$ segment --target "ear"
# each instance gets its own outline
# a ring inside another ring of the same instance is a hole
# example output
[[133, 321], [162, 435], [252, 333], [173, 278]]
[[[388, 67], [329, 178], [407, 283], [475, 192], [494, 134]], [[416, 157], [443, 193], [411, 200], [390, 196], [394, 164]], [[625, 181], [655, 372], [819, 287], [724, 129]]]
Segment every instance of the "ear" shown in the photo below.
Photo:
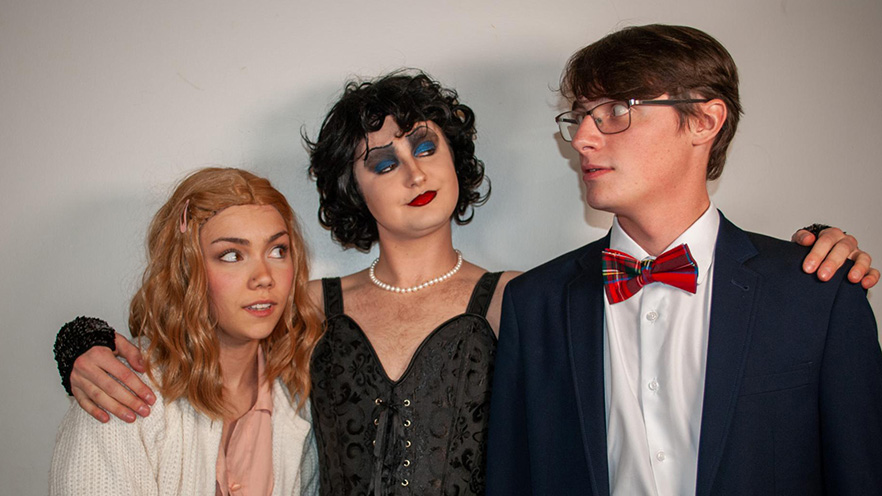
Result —
[[709, 101], [698, 105], [699, 115], [690, 118], [690, 128], [693, 134], [693, 145], [697, 146], [712, 143], [720, 131], [726, 120], [728, 110], [724, 102], [719, 99], [713, 99]]

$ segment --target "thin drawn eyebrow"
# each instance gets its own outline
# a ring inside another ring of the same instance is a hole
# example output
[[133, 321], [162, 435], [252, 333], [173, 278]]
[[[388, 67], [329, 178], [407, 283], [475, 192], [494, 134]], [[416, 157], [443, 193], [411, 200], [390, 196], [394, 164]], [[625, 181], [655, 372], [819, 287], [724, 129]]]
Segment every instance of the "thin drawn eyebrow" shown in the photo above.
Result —
[[367, 157], [372, 151], [386, 149], [391, 147], [392, 146], [392, 142], [389, 143], [385, 145], [369, 148], [365, 154], [365, 161]]
[[[427, 123], [422, 124], [414, 127], [410, 132], [403, 136], [405, 138], [409, 138], [418, 131], [425, 128], [427, 132], [433, 132], [429, 128]], [[392, 146], [394, 144], [390, 141], [388, 144], [369, 148], [365, 153], [365, 162], [370, 153], [376, 150], [386, 149]]]

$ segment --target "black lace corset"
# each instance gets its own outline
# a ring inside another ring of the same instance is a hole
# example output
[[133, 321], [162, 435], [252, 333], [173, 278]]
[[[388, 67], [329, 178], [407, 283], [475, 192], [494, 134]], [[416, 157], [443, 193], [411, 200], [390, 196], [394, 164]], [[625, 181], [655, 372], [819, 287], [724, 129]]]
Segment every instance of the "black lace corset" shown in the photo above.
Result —
[[484, 316], [500, 274], [487, 273], [477, 284], [465, 313], [454, 317], [437, 327], [418, 347], [406, 371], [397, 382], [388, 378], [367, 338], [354, 320], [344, 314], [339, 279], [323, 280], [327, 331], [314, 351], [311, 370], [313, 386], [311, 398], [320, 459], [321, 491], [322, 495], [467, 495], [484, 494], [485, 455], [489, 399], [496, 339]]

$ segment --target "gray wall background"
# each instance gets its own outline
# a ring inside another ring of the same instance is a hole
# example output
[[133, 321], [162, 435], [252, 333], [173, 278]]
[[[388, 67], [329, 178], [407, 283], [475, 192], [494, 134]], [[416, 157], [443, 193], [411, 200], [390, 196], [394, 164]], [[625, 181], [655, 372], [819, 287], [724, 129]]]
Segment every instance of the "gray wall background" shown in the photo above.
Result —
[[[402, 66], [421, 67], [457, 90], [478, 115], [478, 149], [493, 183], [493, 195], [468, 227], [455, 229], [455, 243], [469, 259], [491, 269], [526, 269], [604, 234], [611, 219], [584, 206], [574, 156], [558, 139], [552, 118], [564, 105], [555, 91], [562, 66], [573, 51], [621, 26], [657, 22], [693, 25], [709, 32], [729, 48], [740, 68], [745, 114], [722, 179], [712, 185], [713, 199], [737, 225], [784, 238], [796, 228], [818, 220], [839, 225], [857, 234], [864, 248], [882, 259], [880, 132], [882, 128], [882, 32], [882, 4], [876, 0], [707, 0], [507, 1], [434, 1], [237, 2], [229, 0], [170, 2], [0, 0], [0, 340], [0, 493], [43, 494], [57, 425], [70, 403], [59, 385], [51, 350], [57, 327], [78, 314], [97, 315], [124, 329], [128, 303], [143, 265], [143, 238], [151, 216], [185, 172], [208, 165], [245, 167], [273, 179], [299, 213], [312, 251], [314, 276], [342, 274], [364, 268], [375, 255], [339, 249], [316, 221], [317, 196], [305, 173], [306, 155], [299, 138], [301, 128], [313, 134], [344, 80], [354, 75], [372, 76]], [[882, 303], [873, 290], [869, 298], [879, 316]]]

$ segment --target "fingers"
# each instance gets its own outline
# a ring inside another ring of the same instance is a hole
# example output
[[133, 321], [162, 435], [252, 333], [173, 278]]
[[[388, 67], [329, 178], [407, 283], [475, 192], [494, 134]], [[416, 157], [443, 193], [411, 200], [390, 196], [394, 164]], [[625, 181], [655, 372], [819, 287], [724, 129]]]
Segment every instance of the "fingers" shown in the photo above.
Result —
[[803, 268], [809, 274], [817, 267], [817, 278], [827, 282], [857, 248], [857, 241], [853, 236], [847, 235], [836, 227], [823, 230], [818, 237], [809, 254], [804, 261]]
[[107, 413], [92, 402], [80, 388], [72, 387], [72, 393], [81, 408], [98, 421], [106, 424], [110, 418]]
[[870, 269], [871, 258], [867, 253], [857, 249], [849, 258], [855, 262], [848, 274], [848, 278], [850, 281], [855, 283], [860, 282]]
[[854, 264], [847, 276], [849, 281], [856, 283], [860, 282], [865, 289], [873, 288], [880, 280], [880, 271], [871, 267], [871, 256], [858, 248], [857, 239], [835, 227], [822, 230], [816, 242], [811, 233], [803, 229], [799, 230], [792, 236], [791, 240], [804, 246], [812, 246], [812, 249], [803, 262], [803, 270], [807, 273], [811, 273], [817, 270], [818, 279], [827, 282], [844, 263], [846, 259], [854, 260]]
[[150, 411], [148, 404], [152, 405], [156, 400], [151, 389], [143, 383], [133, 371], [117, 360], [105, 368], [105, 374], [95, 383], [108, 394], [131, 409], [143, 416], [149, 415]]
[[106, 411], [111, 413], [123, 421], [130, 423], [136, 419], [135, 413], [130, 409], [121, 404], [108, 395], [98, 386], [94, 383], [86, 380], [74, 370], [71, 375], [71, 379], [72, 385], [71, 390], [79, 405], [88, 413], [101, 422], [106, 422], [110, 419]]
[[115, 335], [115, 343], [117, 353], [125, 358], [134, 369], [142, 373], [146, 372], [146, 370], [140, 350], [123, 336], [117, 332]]
[[[135, 421], [135, 412], [143, 416], [149, 415], [150, 409], [145, 400], [151, 404], [156, 400], [150, 389], [127, 367], [114, 357], [112, 351], [104, 347], [94, 347], [75, 360], [71, 376], [72, 389], [79, 389], [83, 396], [97, 406], [127, 422]], [[84, 401], [77, 400], [83, 407]], [[93, 411], [85, 410], [94, 416]]]
[[857, 249], [848, 257], [855, 262], [847, 277], [851, 282], [856, 283], [860, 282], [862, 286], [866, 289], [873, 287], [879, 281], [879, 271], [871, 267], [872, 260], [870, 255], [864, 251]]
[[799, 244], [803, 246], [811, 246], [815, 241], [815, 236], [810, 232], [804, 229], [800, 229], [791, 236], [791, 241]]
[[865, 275], [861, 281], [862, 287], [866, 289], [870, 289], [878, 283], [880, 279], [880, 271], [872, 267], [869, 272]]

